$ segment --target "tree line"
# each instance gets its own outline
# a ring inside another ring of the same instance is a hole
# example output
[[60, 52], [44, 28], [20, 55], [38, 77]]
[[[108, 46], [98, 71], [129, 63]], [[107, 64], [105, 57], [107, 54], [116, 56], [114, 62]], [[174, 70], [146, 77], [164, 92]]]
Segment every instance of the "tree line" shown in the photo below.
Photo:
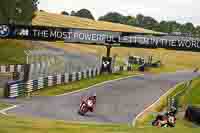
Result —
[[[183, 24], [181, 24], [175, 21], [163, 21], [159, 22], [155, 19], [154, 18], [149, 16], [145, 16], [141, 14], [139, 14], [135, 16], [125, 16], [117, 12], [109, 12], [103, 16], [99, 16], [98, 20], [129, 25], [132, 26], [143, 27], [143, 28], [161, 32], [170, 33], [174, 32], [179, 33], [185, 33], [198, 37], [200, 37], [200, 26], [195, 26], [191, 23], [190, 22]], [[1, 0], [0, 9], [0, 24], [8, 24], [6, 23], [13, 24], [31, 24], [32, 19], [35, 17], [35, 13], [38, 9], [39, 0]], [[95, 20], [95, 18], [91, 12], [87, 9], [82, 9], [78, 11], [72, 11], [69, 13], [66, 11], [62, 11], [61, 14], [65, 15], [76, 16], [90, 19]]]
[[[125, 16], [117, 12], [109, 12], [103, 16], [101, 16], [97, 19], [100, 21], [105, 21], [115, 23], [125, 24], [127, 25], [141, 27], [143, 28], [161, 32], [170, 33], [180, 33], [190, 35], [197, 37], [200, 37], [200, 26], [194, 26], [194, 24], [190, 22], [188, 22], [184, 24], [179, 23], [175, 21], [162, 21], [160, 22], [158, 21], [154, 18], [150, 16], [146, 16], [142, 14], [139, 14], [135, 16]], [[85, 9], [82, 9], [76, 12], [75, 11], [71, 11], [71, 13], [64, 11], [60, 13], [64, 15], [76, 16], [90, 19], [95, 20], [95, 18], [89, 10]]]
[[38, 8], [39, 0], [1, 0], [0, 5], [0, 24], [31, 24], [32, 19], [35, 17], [35, 11], [39, 9]]

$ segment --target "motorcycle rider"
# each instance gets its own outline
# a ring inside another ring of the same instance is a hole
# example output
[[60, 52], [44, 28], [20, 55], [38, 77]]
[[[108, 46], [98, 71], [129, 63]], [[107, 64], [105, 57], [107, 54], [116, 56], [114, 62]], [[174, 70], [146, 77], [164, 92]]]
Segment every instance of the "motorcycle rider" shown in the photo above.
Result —
[[[92, 94], [94, 95], [88, 97], [88, 100], [91, 100], [93, 105], [96, 105], [96, 93]], [[91, 112], [94, 112], [94, 106], [90, 107], [92, 108], [89, 108]]]

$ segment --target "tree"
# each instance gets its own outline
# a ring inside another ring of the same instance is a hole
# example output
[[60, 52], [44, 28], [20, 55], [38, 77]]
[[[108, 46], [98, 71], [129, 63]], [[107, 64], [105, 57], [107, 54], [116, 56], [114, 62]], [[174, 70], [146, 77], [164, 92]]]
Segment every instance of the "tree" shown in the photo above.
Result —
[[200, 26], [197, 26], [195, 29], [194, 33], [193, 33], [196, 37], [200, 37]]
[[194, 32], [195, 28], [193, 24], [191, 23], [185, 23], [182, 27], [182, 32], [186, 33], [190, 33], [190, 34]]
[[139, 26], [145, 26], [143, 24], [144, 16], [142, 14], [138, 14], [137, 16], [136, 14], [136, 25]]
[[71, 11], [70, 16], [75, 16], [76, 14], [76, 12], [75, 11]]
[[74, 16], [83, 17], [81, 18], [86, 18], [94, 20], [94, 18], [92, 14], [89, 10], [85, 9], [83, 9], [79, 10], [78, 12], [76, 12]]
[[39, 8], [37, 8], [38, 2], [38, 0], [1, 0], [0, 9], [0, 23], [9, 24], [7, 23], [22, 24], [30, 24], [31, 21], [34, 16], [34, 12]]
[[124, 19], [123, 21], [124, 17], [124, 16], [119, 13], [115, 12], [110, 12], [105, 15], [100, 17], [99, 19], [100, 21], [104, 21], [116, 23], [124, 23]]
[[65, 11], [62, 11], [61, 14], [64, 15], [69, 15], [69, 13]]
[[128, 25], [135, 26], [136, 24], [136, 18], [132, 16], [128, 16], [126, 17], [127, 19], [126, 24]]

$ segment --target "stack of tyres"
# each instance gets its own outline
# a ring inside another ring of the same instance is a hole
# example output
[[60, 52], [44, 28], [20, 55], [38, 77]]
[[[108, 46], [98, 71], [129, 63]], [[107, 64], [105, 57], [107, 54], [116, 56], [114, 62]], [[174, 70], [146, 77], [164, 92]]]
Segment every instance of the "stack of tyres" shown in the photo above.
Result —
[[26, 92], [25, 85], [23, 81], [19, 82], [21, 83], [18, 83], [18, 96], [25, 96]]
[[5, 91], [6, 92], [5, 95], [6, 98], [15, 98], [23, 94], [21, 93], [24, 93], [25, 89], [25, 87], [23, 83], [23, 81], [19, 80], [17, 81], [10, 81], [7, 83], [7, 87]]
[[0, 66], [1, 71], [0, 72], [6, 72], [6, 66]]
[[88, 78], [91, 78], [92, 74], [91, 76], [91, 69], [88, 69], [89, 73]]
[[10, 85], [9, 98], [13, 98], [18, 97], [18, 84], [14, 84]]
[[76, 72], [73, 72], [72, 75], [72, 82], [76, 81]]
[[57, 76], [53, 76], [53, 86], [57, 85]]
[[78, 72], [78, 80], [81, 80], [82, 78], [82, 73], [80, 72]]
[[41, 76], [38, 80], [38, 88], [39, 90], [43, 88], [44, 88], [44, 78], [42, 77]]
[[94, 75], [94, 71], [95, 70], [91, 69], [91, 76], [93, 79]]
[[57, 75], [57, 85], [60, 85], [61, 83], [61, 78], [62, 76], [61, 75]]
[[8, 72], [15, 72], [15, 69], [14, 71], [15, 67], [14, 65], [10, 65], [10, 71]]
[[53, 76], [48, 76], [48, 87], [54, 86], [53, 85]]
[[33, 80], [29, 80], [26, 84], [26, 89], [27, 93], [29, 93], [33, 91]]
[[8, 82], [8, 94], [7, 98], [13, 98], [18, 97], [18, 85], [17, 81], [10, 81], [12, 82]]
[[61, 84], [64, 84], [65, 82], [65, 75], [61, 75]]
[[89, 74], [89, 70], [87, 70], [86, 73], [86, 78], [90, 78]]
[[120, 70], [118, 71], [123, 71], [124, 69], [124, 67], [122, 66], [120, 66]]
[[73, 75], [74, 74], [69, 74], [69, 78], [68, 81], [71, 82], [72, 82], [73, 78], [72, 79]]
[[48, 87], [48, 77], [43, 79], [44, 81], [43, 80], [44, 84], [44, 88], [47, 87]]
[[38, 89], [38, 80], [33, 80], [33, 91], [37, 91]]
[[114, 68], [114, 72], [118, 72], [120, 69], [120, 67], [119, 66], [115, 66]]
[[18, 65], [14, 65], [14, 72], [20, 72], [22, 71], [18, 71]]
[[128, 71], [132, 71], [132, 70], [131, 66], [128, 66], [127, 69]]
[[64, 76], [65, 80], [64, 78], [65, 82], [64, 80], [65, 84], [69, 83], [70, 79], [69, 78], [69, 74], [67, 73], [66, 72]]
[[17, 72], [22, 72], [23, 71], [23, 67], [25, 66], [22, 65], [17, 65]]
[[81, 79], [85, 79], [84, 74], [84, 72], [81, 72]]
[[10, 65], [6, 65], [6, 72], [10, 72]]
[[87, 70], [83, 71], [83, 75], [84, 73], [83, 78], [86, 79], [87, 79], [87, 71], [85, 71]]
[[79, 73], [78, 72], [74, 75], [76, 75], [76, 81], [79, 81]]

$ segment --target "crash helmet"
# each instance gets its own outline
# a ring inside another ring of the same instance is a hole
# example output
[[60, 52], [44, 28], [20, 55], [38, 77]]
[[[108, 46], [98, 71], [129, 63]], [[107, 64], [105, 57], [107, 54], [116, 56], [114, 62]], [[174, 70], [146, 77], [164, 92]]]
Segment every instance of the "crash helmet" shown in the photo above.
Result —
[[96, 97], [96, 93], [93, 93], [92, 97], [93, 96], [95, 99]]

